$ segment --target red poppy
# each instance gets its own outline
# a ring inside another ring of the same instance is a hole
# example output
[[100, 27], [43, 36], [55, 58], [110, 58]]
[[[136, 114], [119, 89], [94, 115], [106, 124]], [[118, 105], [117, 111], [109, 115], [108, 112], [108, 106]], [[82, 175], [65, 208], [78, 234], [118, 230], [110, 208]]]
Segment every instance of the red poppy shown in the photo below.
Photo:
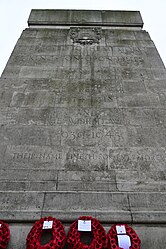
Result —
[[[42, 218], [38, 221], [36, 221], [34, 225], [30, 231], [27, 237], [26, 242], [26, 249], [60, 249], [64, 248], [66, 241], [66, 235], [64, 229], [64, 227], [60, 221], [54, 218], [50, 217], [44, 217], [46, 218]], [[45, 245], [41, 245], [40, 240], [44, 230], [43, 229], [43, 225], [44, 221], [53, 221], [53, 225], [51, 229], [53, 239], [46, 244]]]

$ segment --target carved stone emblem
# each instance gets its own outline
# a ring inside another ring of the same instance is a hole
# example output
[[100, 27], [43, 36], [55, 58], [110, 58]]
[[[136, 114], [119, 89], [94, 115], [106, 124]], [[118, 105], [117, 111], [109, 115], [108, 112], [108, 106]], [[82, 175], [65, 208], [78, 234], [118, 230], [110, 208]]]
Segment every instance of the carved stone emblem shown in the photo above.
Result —
[[91, 45], [96, 43], [97, 44], [98, 44], [101, 38], [101, 28], [71, 28], [70, 31], [70, 37], [73, 41], [73, 43], [78, 43], [82, 45]]

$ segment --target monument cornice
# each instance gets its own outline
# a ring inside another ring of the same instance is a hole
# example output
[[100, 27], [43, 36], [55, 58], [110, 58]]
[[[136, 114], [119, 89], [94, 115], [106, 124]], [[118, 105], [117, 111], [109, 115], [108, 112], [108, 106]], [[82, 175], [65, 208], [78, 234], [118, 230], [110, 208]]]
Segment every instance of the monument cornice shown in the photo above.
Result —
[[138, 27], [142, 28], [143, 26], [143, 21], [141, 15], [139, 11], [120, 11], [112, 10], [114, 11], [106, 10], [55, 10], [51, 10], [33, 9], [31, 12], [28, 22], [29, 27], [30, 26], [47, 26], [45, 25], [54, 26], [95, 26], [118, 27]]

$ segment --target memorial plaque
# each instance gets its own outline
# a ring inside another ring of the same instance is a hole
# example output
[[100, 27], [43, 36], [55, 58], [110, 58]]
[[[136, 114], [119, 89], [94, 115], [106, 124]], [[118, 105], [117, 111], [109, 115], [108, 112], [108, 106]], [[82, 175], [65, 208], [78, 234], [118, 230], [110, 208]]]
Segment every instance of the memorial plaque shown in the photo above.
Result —
[[[109, 227], [113, 222], [120, 223], [136, 223], [144, 230], [139, 234], [144, 234], [143, 249], [144, 243], [148, 245], [148, 239], [146, 235], [150, 226], [154, 226], [156, 234], [161, 223], [165, 226], [166, 172], [166, 129], [165, 125], [166, 117], [166, 70], [154, 44], [149, 35], [143, 28], [143, 22], [139, 11], [41, 10], [32, 10], [28, 21], [29, 27], [24, 30], [14, 49], [0, 80], [0, 166], [0, 218], [5, 220], [17, 227], [18, 232], [21, 225], [26, 232], [28, 223], [32, 222], [44, 215], [55, 216], [68, 224], [81, 215], [93, 215]], [[161, 245], [153, 247], [152, 241], [146, 248], [163, 248], [162, 242], [166, 243], [164, 232], [159, 240]], [[17, 248], [25, 248], [25, 240], [19, 238], [26, 235], [19, 232]], [[12, 235], [9, 249], [16, 248]]]

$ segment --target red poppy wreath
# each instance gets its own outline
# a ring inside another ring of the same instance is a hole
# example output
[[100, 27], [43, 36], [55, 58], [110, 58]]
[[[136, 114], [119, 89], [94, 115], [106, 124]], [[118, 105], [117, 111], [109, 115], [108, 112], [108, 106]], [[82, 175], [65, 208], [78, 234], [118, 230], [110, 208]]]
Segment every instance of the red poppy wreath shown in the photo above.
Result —
[[10, 239], [10, 231], [8, 226], [9, 225], [4, 222], [0, 220], [0, 249], [5, 249], [7, 246]]
[[[82, 216], [77, 219], [70, 227], [67, 240], [68, 245], [68, 249], [101, 249], [106, 247], [106, 235], [105, 231], [103, 227], [98, 220], [90, 216]], [[83, 243], [81, 240], [81, 233], [83, 232], [78, 231], [78, 220], [91, 220], [91, 226], [93, 237], [92, 241], [91, 241], [90, 245], [84, 244]]]
[[[38, 221], [36, 221], [34, 225], [30, 231], [27, 237], [26, 242], [26, 249], [60, 249], [64, 248], [66, 241], [66, 235], [64, 229], [64, 227], [60, 221], [54, 218], [50, 217], [44, 217], [46, 218], [42, 218]], [[40, 239], [43, 233], [43, 225], [44, 221], [53, 221], [53, 224], [51, 230], [53, 239], [46, 244], [41, 246]]]
[[117, 235], [116, 226], [122, 225], [125, 226], [126, 231], [126, 235], [128, 235], [130, 237], [131, 243], [130, 249], [140, 249], [140, 244], [141, 242], [138, 236], [134, 230], [126, 224], [116, 224], [112, 226], [107, 235], [107, 245], [108, 249], [120, 249], [122, 248], [118, 246], [118, 242]]

